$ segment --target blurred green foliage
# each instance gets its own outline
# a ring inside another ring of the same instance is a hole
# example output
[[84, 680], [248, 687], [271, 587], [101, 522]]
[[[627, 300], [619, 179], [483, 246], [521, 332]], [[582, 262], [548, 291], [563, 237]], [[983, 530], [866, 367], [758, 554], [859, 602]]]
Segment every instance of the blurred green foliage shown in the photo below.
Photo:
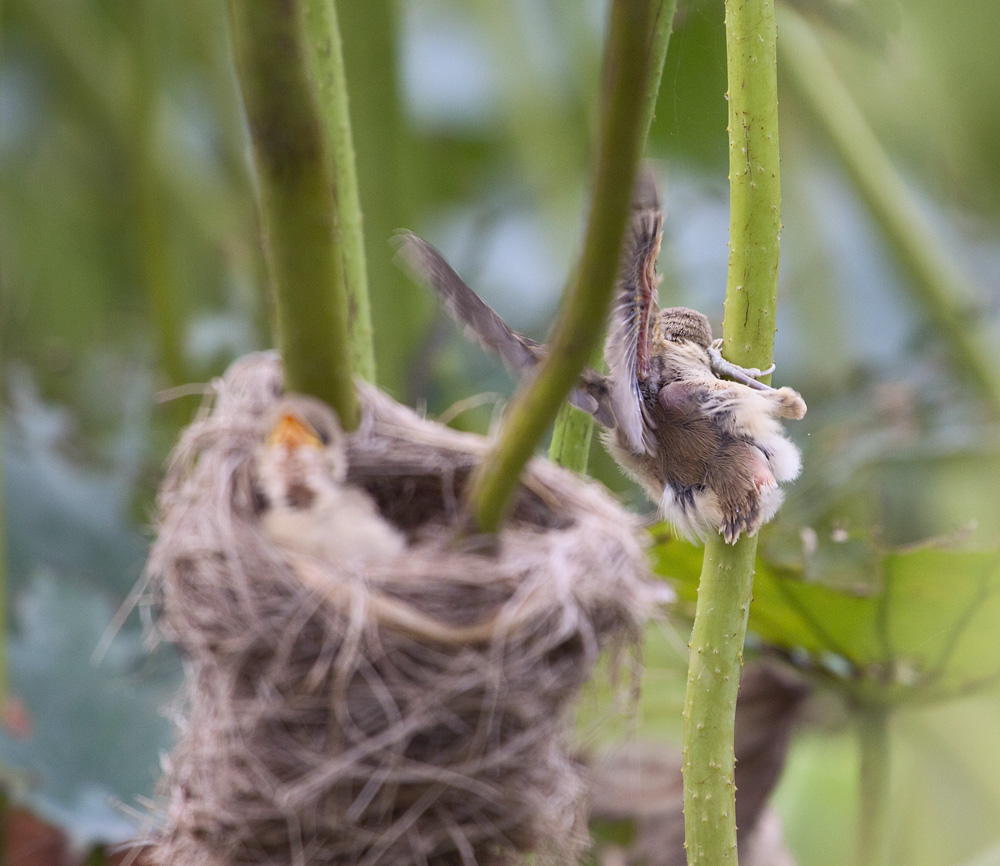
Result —
[[[934, 703], [1000, 686], [1000, 551], [972, 552], [929, 546], [909, 550], [885, 551], [863, 540], [839, 534], [810, 544], [800, 567], [776, 567], [762, 559], [757, 565], [749, 628], [766, 646], [797, 655], [797, 661], [853, 701], [891, 707], [911, 702]], [[677, 541], [656, 546], [652, 555], [655, 571], [671, 579], [684, 603], [692, 606], [697, 594], [701, 550]], [[863, 574], [874, 578], [867, 585], [831, 586], [821, 579], [836, 560], [849, 560]], [[810, 572], [818, 578], [805, 579]]]
[[[136, 654], [138, 623], [130, 619], [97, 669], [86, 663], [113, 611], [142, 572], [151, 499], [167, 449], [198, 398], [156, 401], [162, 388], [208, 380], [239, 354], [271, 342], [244, 122], [232, 68], [223, 3], [200, 0], [4, 0], [0, 25], [0, 344], [3, 348], [3, 466], [13, 688], [34, 718], [36, 735], [27, 743], [0, 737], [0, 761], [22, 770], [20, 794], [67, 826], [81, 844], [120, 839], [113, 796], [132, 806], [151, 792], [167, 727], [155, 712], [175, 683], [176, 660]], [[784, 202], [775, 381], [803, 392], [811, 412], [789, 431], [803, 447], [806, 468], [762, 542], [756, 634], [815, 664], [826, 694], [840, 695], [838, 656], [862, 668], [872, 659], [841, 651], [864, 643], [887, 576], [894, 574], [899, 611], [915, 611], [897, 658], [937, 658], [967, 613], [968, 636], [954, 638], [963, 679], [995, 649], [995, 593], [971, 604], [1000, 540], [1000, 434], [995, 420], [948, 363], [940, 332], [912, 294], [903, 271], [779, 69]], [[405, 225], [438, 245], [467, 279], [513, 326], [543, 338], [580, 243], [605, 9], [600, 0], [342, 2], [340, 13], [358, 162], [380, 383], [396, 396], [436, 414], [471, 395], [513, 388], [499, 365], [466, 343], [392, 264], [388, 236]], [[1000, 264], [1000, 69], [992, 44], [996, 1], [797, 0], [957, 267], [979, 293], [964, 300], [971, 315], [999, 334], [996, 286]], [[701, 308], [719, 329], [727, 249], [725, 61], [722, 0], [681, 0], [648, 151], [664, 185], [663, 302]], [[996, 847], [1000, 764], [996, 695], [978, 692], [893, 717], [891, 844], [898, 863], [956, 866]], [[791, 846], [802, 866], [841, 864], [850, 856], [857, 772], [844, 702], [821, 700], [794, 750], [777, 802]], [[685, 634], [682, 621], [647, 647], [641, 731], [666, 738], [678, 731]], [[783, 585], [838, 634], [830, 658], [766, 614], [785, 597]], [[590, 470], [636, 509], [651, 509], [595, 444]], [[495, 414], [490, 403], [458, 415], [454, 424], [483, 432]], [[942, 536], [956, 549], [887, 552]], [[54, 739], [81, 744], [64, 760], [46, 746]]]

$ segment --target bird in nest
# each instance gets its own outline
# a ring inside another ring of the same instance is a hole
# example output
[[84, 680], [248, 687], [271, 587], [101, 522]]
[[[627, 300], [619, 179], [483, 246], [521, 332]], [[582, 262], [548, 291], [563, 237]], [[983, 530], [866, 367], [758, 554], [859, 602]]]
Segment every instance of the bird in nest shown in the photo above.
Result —
[[[801, 419], [807, 410], [802, 397], [789, 387], [773, 388], [757, 380], [773, 371], [743, 368], [722, 358], [720, 340], [713, 340], [710, 322], [701, 312], [681, 307], [659, 309], [657, 263], [664, 222], [654, 179], [648, 170], [639, 176], [624, 244], [605, 349], [607, 376], [586, 368], [569, 400], [605, 427], [603, 442], [620, 467], [639, 483], [677, 533], [694, 541], [719, 531], [730, 544], [743, 533], [751, 535], [775, 515], [784, 497], [778, 483], [794, 480], [802, 469], [799, 451], [786, 436], [778, 418]], [[515, 375], [524, 377], [544, 358], [545, 347], [515, 332], [473, 292], [434, 247], [408, 231], [396, 236], [398, 257], [416, 279], [438, 293], [447, 312], [488, 350], [496, 352]]]
[[346, 483], [347, 465], [344, 435], [332, 410], [319, 400], [304, 396], [288, 396], [279, 401], [265, 427], [269, 431], [256, 453], [254, 486], [261, 529], [279, 548], [297, 555], [302, 554], [330, 563], [390, 556], [405, 549], [404, 535], [384, 518], [367, 492]]

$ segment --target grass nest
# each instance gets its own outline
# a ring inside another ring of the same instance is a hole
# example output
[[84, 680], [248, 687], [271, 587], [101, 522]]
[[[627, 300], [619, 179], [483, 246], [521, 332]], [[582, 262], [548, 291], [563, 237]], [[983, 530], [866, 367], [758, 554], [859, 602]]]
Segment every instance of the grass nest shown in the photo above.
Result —
[[278, 356], [268, 353], [240, 359], [214, 387], [214, 398], [179, 438], [158, 498], [159, 530], [149, 569], [159, 611], [159, 629], [185, 655], [187, 678], [177, 744], [167, 763], [152, 860], [172, 866], [480, 864], [518, 863], [531, 851], [538, 861], [572, 863], [586, 843], [584, 770], [571, 756], [572, 708], [601, 651], [637, 645], [643, 623], [664, 590], [649, 581], [637, 524], [603, 489], [543, 460], [531, 461], [497, 547], [487, 551], [455, 546], [463, 489], [490, 442], [434, 424], [368, 386], [360, 386], [363, 426], [346, 438], [347, 483], [367, 492], [383, 516], [406, 535], [406, 550], [387, 559], [312, 562], [309, 576], [261, 531], [254, 456], [267, 433], [268, 414], [283, 394]]

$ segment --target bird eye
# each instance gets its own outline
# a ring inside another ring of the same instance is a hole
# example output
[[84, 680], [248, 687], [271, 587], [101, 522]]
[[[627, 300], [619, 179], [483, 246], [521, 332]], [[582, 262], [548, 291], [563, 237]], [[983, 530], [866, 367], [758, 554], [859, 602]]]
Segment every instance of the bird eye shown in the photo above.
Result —
[[323, 446], [328, 446], [331, 442], [331, 437], [328, 431], [324, 429], [318, 429], [317, 434]]
[[258, 487], [255, 484], [251, 489], [253, 505], [255, 513], [259, 514], [270, 508], [270, 502], [266, 494]]

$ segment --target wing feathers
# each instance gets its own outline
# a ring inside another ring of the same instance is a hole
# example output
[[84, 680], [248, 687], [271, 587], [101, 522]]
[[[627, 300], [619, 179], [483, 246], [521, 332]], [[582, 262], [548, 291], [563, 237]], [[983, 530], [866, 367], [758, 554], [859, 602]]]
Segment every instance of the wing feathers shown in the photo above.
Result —
[[[432, 289], [441, 299], [447, 313], [487, 350], [499, 355], [508, 369], [519, 378], [527, 374], [544, 357], [545, 348], [511, 329], [461, 278], [435, 248], [411, 232], [401, 230], [393, 239], [398, 258], [417, 281]], [[588, 367], [581, 375], [580, 386], [571, 392], [568, 399], [573, 406], [591, 415], [604, 426], [614, 426], [614, 418], [609, 408], [607, 386], [602, 376]]]
[[614, 415], [630, 449], [636, 454], [653, 453], [655, 447], [644, 412], [639, 382], [649, 376], [651, 328], [658, 309], [656, 262], [662, 236], [662, 214], [652, 172], [647, 168], [639, 175], [633, 199], [632, 213], [624, 242], [615, 299], [605, 352], [611, 379], [610, 400]]
[[535, 342], [515, 332], [487, 305], [475, 293], [461, 278], [435, 248], [411, 232], [401, 231], [392, 239], [397, 249], [397, 256], [416, 280], [432, 289], [439, 295], [448, 314], [468, 331], [485, 349], [497, 353], [511, 372], [518, 377], [536, 365], [544, 350]]

